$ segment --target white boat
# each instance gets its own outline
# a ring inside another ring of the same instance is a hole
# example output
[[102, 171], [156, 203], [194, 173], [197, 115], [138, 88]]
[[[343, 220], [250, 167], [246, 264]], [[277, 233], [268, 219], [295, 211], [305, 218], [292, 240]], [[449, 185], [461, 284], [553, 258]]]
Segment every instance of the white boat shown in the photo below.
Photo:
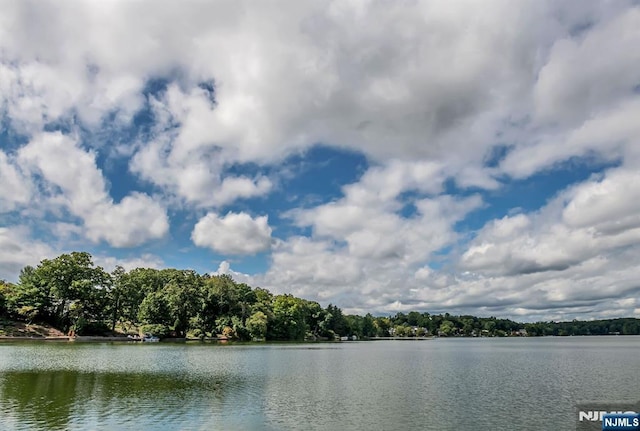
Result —
[[152, 334], [144, 334], [143, 338], [142, 339], [143, 342], [159, 342], [160, 340], [160, 339]]

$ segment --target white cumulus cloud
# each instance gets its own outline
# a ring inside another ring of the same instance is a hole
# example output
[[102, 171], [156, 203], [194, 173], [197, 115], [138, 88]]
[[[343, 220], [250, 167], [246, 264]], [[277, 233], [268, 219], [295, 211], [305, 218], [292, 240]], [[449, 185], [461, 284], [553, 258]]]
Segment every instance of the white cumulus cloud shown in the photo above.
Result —
[[218, 253], [242, 255], [253, 254], [269, 250], [271, 245], [271, 236], [272, 230], [268, 223], [268, 218], [264, 216], [253, 218], [245, 212], [235, 213], [229, 212], [223, 218], [213, 213], [209, 213], [198, 221], [193, 230], [191, 236], [193, 241], [197, 246], [210, 248]]
[[20, 206], [23, 206], [29, 202], [31, 197], [30, 180], [22, 174], [17, 166], [11, 162], [4, 152], [0, 149], [0, 213], [9, 212]]
[[[82, 240], [114, 247], [138, 246], [165, 237], [169, 230], [168, 212], [201, 217], [190, 234], [195, 244], [221, 254], [248, 255], [270, 251], [268, 270], [253, 276], [255, 284], [340, 305], [351, 311], [446, 310], [536, 317], [630, 315], [638, 312], [636, 270], [638, 265], [640, 141], [640, 8], [637, 1], [473, 1], [439, 2], [284, 1], [278, 8], [269, 3], [176, 3], [160, 1], [60, 2], [4, 2], [0, 16], [0, 223], [7, 252], [0, 256], [3, 272], [61, 247], [35, 242], [33, 255], [18, 243], [28, 229], [45, 231], [62, 243]], [[367, 171], [334, 195], [294, 208], [261, 208], [258, 197], [281, 191], [286, 163], [318, 144], [354, 152], [366, 159]], [[564, 187], [541, 208], [517, 214], [501, 204], [480, 213], [515, 180], [526, 181], [540, 172], [573, 169], [575, 160], [608, 164], [602, 174]], [[110, 193], [108, 164], [113, 162], [137, 180], [117, 201]], [[273, 225], [275, 233], [294, 231], [274, 239], [267, 217], [289, 226]], [[239, 200], [244, 212], [226, 212]], [[220, 265], [219, 273], [233, 273], [229, 265]]]
[[17, 281], [17, 276], [22, 268], [27, 265], [36, 266], [42, 259], [54, 257], [56, 251], [53, 247], [43, 242], [31, 237], [31, 233], [28, 227], [21, 225], [7, 227], [0, 227], [0, 279], [12, 281]]
[[104, 240], [114, 247], [128, 247], [141, 244], [149, 240], [161, 238], [167, 233], [169, 225], [165, 209], [150, 197], [140, 193], [131, 193], [116, 204], [107, 193], [104, 177], [96, 165], [94, 154], [79, 147], [73, 138], [56, 132], [39, 134], [19, 151], [19, 159], [22, 165], [33, 173], [41, 175], [44, 182], [43, 187], [49, 192], [44, 196], [54, 203], [67, 209], [74, 215], [82, 219], [86, 237], [96, 242]]

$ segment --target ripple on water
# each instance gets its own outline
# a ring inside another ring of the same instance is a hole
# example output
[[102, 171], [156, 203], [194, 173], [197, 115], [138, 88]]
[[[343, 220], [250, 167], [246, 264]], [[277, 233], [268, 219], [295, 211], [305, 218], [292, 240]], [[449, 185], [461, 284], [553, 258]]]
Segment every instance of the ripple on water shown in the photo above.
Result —
[[517, 429], [549, 429], [535, 420], [540, 417], [550, 417], [565, 430], [573, 427], [573, 404], [580, 400], [638, 398], [640, 358], [636, 353], [640, 337], [610, 338], [575, 338], [569, 339], [442, 340], [423, 342], [384, 342], [339, 344], [238, 346], [143, 344], [12, 343], [0, 345], [0, 429], [132, 429], [136, 430], [191, 429], [387, 429], [514, 429], [514, 420], [519, 420]]

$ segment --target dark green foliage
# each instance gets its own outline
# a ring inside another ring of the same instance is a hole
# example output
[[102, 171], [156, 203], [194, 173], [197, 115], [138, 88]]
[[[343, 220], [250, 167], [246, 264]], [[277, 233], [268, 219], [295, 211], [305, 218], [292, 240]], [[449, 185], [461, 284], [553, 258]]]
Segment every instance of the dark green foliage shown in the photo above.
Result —
[[105, 322], [92, 321], [88, 321], [82, 316], [78, 318], [72, 327], [76, 335], [95, 335], [99, 336], [106, 335], [112, 331], [110, 329]]
[[320, 325], [321, 329], [322, 335], [326, 336], [329, 334], [333, 334], [346, 336], [349, 330], [346, 320], [341, 309], [334, 305], [329, 304], [326, 309], [326, 313], [324, 314], [324, 318]]
[[454, 336], [515, 336], [640, 334], [640, 320], [629, 318], [589, 321], [520, 323], [508, 319], [486, 318], [467, 315], [455, 316], [448, 313], [436, 315], [414, 311], [387, 317], [344, 315], [340, 307], [330, 304], [324, 309], [319, 303], [298, 298], [291, 295], [272, 295], [268, 290], [237, 283], [228, 275], [200, 275], [191, 270], [138, 268], [127, 272], [119, 266], [110, 274], [94, 265], [88, 253], [74, 252], [49, 260], [43, 260], [36, 268], [28, 266], [22, 269], [17, 285], [0, 280], [0, 317], [49, 323], [64, 331], [73, 330], [77, 335], [91, 334], [100, 335], [114, 330], [118, 324], [126, 328], [136, 325], [143, 331], [158, 335], [183, 337], [188, 333], [200, 337], [222, 335], [240, 340], [261, 339], [281, 340], [332, 339], [337, 336], [378, 337], [419, 337], [427, 335]]
[[246, 322], [246, 327], [251, 337], [257, 339], [263, 339], [266, 337], [268, 320], [267, 316], [261, 311], [257, 311], [249, 317]]
[[7, 295], [9, 291], [11, 288], [9, 284], [3, 280], [0, 280], [0, 317], [5, 317], [7, 314], [8, 309], [7, 306]]
[[[257, 300], [257, 291], [252, 290], [249, 286], [243, 283], [236, 283], [228, 274], [218, 276], [206, 277], [202, 280], [200, 310], [200, 323], [202, 332], [222, 333], [225, 327], [232, 328], [237, 338], [244, 339], [250, 338], [249, 332], [245, 330], [245, 320], [251, 315], [253, 307]], [[232, 322], [234, 316], [239, 318]]]
[[168, 299], [161, 290], [156, 292], [152, 292], [145, 296], [140, 305], [138, 315], [138, 321], [143, 324], [154, 324], [169, 327], [172, 322], [172, 317]]
[[[415, 333], [421, 328], [431, 335], [450, 336], [558, 336], [583, 335], [640, 335], [640, 319], [627, 318], [587, 321], [553, 322], [520, 323], [508, 319], [486, 318], [467, 315], [455, 316], [446, 313], [442, 315], [430, 315], [424, 312], [419, 319], [415, 314], [410, 318], [413, 312], [406, 315], [401, 312], [389, 318], [375, 318], [374, 325], [378, 328], [377, 336], [387, 328], [387, 319], [392, 328], [397, 329], [398, 325], [404, 327], [399, 332], [406, 333], [405, 328], [416, 328]], [[417, 326], [410, 325], [408, 321], [417, 321]], [[405, 336], [410, 336], [408, 332]]]
[[273, 316], [270, 322], [268, 322], [268, 329], [267, 336], [269, 339], [282, 340], [300, 340], [304, 339], [307, 330], [303, 300], [290, 295], [279, 295], [274, 298], [273, 305]]
[[107, 296], [111, 280], [109, 274], [105, 273], [101, 267], [95, 267], [89, 253], [79, 252], [72, 252], [50, 260], [45, 259], [35, 268], [25, 266], [20, 275], [20, 281], [12, 299], [13, 314], [28, 320], [39, 319], [50, 323], [66, 331], [80, 318], [89, 321], [97, 321], [102, 320], [107, 309], [108, 300]]

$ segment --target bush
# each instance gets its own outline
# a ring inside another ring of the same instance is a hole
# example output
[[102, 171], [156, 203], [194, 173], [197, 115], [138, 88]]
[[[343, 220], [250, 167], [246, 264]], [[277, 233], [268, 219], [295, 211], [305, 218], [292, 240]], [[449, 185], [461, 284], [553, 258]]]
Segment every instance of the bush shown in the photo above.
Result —
[[106, 335], [110, 333], [110, 329], [105, 323], [101, 322], [95, 322], [87, 321], [84, 317], [80, 316], [76, 321], [72, 328], [75, 331], [76, 335], [85, 335], [102, 336]]
[[197, 328], [191, 331], [189, 335], [193, 337], [204, 339], [206, 336], [206, 335], [201, 329]]

